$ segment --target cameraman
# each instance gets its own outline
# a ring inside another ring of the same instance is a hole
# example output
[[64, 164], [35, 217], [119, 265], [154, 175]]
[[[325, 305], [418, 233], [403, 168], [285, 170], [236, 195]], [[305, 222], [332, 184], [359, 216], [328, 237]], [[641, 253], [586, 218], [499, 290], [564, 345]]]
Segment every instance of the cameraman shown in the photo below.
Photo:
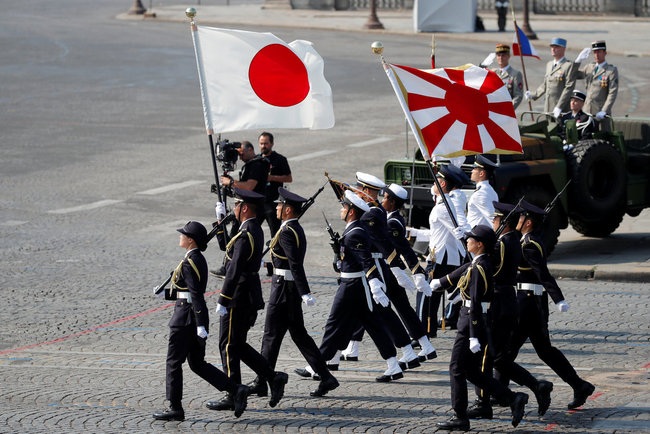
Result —
[[276, 206], [275, 202], [279, 196], [278, 188], [283, 187], [283, 183], [288, 183], [292, 182], [292, 177], [290, 168], [286, 157], [272, 150], [274, 143], [273, 135], [269, 132], [262, 132], [258, 138], [258, 142], [260, 150], [260, 155], [267, 159], [270, 164], [266, 186], [266, 190], [264, 204], [264, 216], [269, 226], [271, 237], [273, 237], [280, 227], [281, 222], [276, 215]]
[[243, 141], [241, 145], [237, 150], [240, 158], [244, 163], [240, 171], [239, 177], [239, 181], [235, 181], [230, 175], [221, 175], [221, 184], [225, 187], [234, 187], [255, 192], [264, 195], [266, 190], [267, 178], [269, 170], [269, 164], [267, 160], [261, 156], [256, 156], [254, 146], [248, 141]]

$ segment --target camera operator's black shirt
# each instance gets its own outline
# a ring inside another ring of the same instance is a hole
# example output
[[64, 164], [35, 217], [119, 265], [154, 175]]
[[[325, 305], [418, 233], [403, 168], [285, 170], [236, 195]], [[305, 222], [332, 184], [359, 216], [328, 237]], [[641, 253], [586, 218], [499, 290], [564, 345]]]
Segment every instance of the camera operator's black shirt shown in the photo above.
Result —
[[[273, 151], [265, 158], [270, 162], [269, 175], [289, 175], [291, 172], [287, 159], [282, 155], [274, 151]], [[279, 182], [267, 182], [265, 201], [267, 203], [275, 201], [279, 196], [278, 188], [283, 186], [283, 183]]]
[[257, 183], [253, 190], [258, 193], [264, 195], [265, 193], [269, 168], [269, 161], [260, 156], [256, 156], [243, 165], [240, 171], [240, 181], [246, 181], [252, 179], [257, 180]]

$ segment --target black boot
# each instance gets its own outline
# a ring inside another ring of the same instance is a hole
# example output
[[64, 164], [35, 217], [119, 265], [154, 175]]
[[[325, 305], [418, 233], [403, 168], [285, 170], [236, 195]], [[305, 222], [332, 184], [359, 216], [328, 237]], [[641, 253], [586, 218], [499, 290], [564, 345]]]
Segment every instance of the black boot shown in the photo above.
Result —
[[259, 397], [266, 397], [268, 394], [268, 390], [267, 383], [258, 376], [250, 383], [246, 385], [249, 387], [249, 395], [255, 394]]
[[153, 412], [153, 418], [157, 420], [174, 421], [183, 421], [185, 417], [184, 416], [184, 410], [180, 404], [170, 404], [170, 406], [164, 410]]
[[284, 388], [288, 381], [288, 375], [283, 372], [277, 372], [273, 378], [270, 382], [271, 397], [269, 401], [269, 407], [275, 407], [282, 398], [284, 394]]
[[582, 406], [586, 401], [589, 396], [592, 395], [595, 390], [595, 386], [587, 381], [583, 381], [577, 388], [574, 388], [574, 397], [573, 401], [568, 404], [568, 409], [575, 409]]
[[473, 404], [468, 410], [468, 418], [473, 419], [493, 419], [493, 411], [492, 407], [489, 403], [489, 400], [476, 399]]
[[512, 413], [512, 423], [513, 427], [517, 427], [523, 417], [524, 413], [525, 406], [528, 401], [528, 395], [524, 393], [519, 393], [515, 393], [514, 398], [510, 405]]
[[295, 373], [304, 378], [311, 378], [317, 381], [320, 381], [321, 377], [317, 374], [313, 374], [309, 371], [307, 369], [301, 368], [296, 368], [294, 371]]
[[449, 420], [441, 422], [437, 422], [436, 425], [439, 429], [450, 431], [469, 431], [470, 427], [470, 422], [468, 418], [459, 418], [456, 416], [452, 416]]
[[208, 409], [220, 411], [227, 410], [235, 410], [235, 405], [233, 396], [228, 392], [221, 400], [217, 401], [208, 401], [205, 405]]
[[335, 389], [339, 387], [339, 383], [334, 376], [330, 376], [330, 377], [322, 380], [314, 391], [310, 392], [310, 396], [321, 397], [325, 395], [330, 391]]
[[551, 392], [553, 389], [553, 384], [548, 381], [542, 380], [538, 382], [537, 386], [534, 391], [536, 399], [538, 403], [538, 415], [543, 416], [546, 412], [550, 406], [551, 402]]

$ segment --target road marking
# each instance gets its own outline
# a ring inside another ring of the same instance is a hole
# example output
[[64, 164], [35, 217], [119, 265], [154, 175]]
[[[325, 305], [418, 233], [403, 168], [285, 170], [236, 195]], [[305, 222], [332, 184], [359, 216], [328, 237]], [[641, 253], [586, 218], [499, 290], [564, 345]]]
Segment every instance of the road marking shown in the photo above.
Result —
[[28, 223], [28, 221], [10, 220], [9, 220], [2, 223], [0, 224], [3, 226], [17, 226]]
[[138, 192], [135, 194], [148, 195], [155, 195], [165, 193], [171, 191], [177, 190], [196, 185], [204, 183], [204, 181], [192, 180], [183, 182], [176, 183], [165, 186], [147, 190]]
[[124, 202], [124, 200], [115, 200], [107, 199], [88, 204], [82, 205], [76, 207], [66, 208], [51, 210], [47, 211], [48, 213], [53, 214], [64, 214], [81, 211], [90, 210], [107, 206], [112, 205], [118, 203]]
[[347, 145], [347, 147], [354, 148], [358, 148], [381, 143], [387, 142], [393, 140], [392, 138], [386, 137], [381, 137], [373, 139]]
[[171, 222], [155, 225], [151, 225], [138, 230], [135, 232], [141, 233], [156, 232], [160, 232], [164, 233], [170, 230], [174, 230], [177, 228], [181, 227], [187, 223], [187, 220], [176, 220]]
[[301, 155], [296, 156], [288, 159], [290, 161], [302, 161], [327, 155], [339, 152], [336, 150], [322, 150], [324, 151], [319, 151]]

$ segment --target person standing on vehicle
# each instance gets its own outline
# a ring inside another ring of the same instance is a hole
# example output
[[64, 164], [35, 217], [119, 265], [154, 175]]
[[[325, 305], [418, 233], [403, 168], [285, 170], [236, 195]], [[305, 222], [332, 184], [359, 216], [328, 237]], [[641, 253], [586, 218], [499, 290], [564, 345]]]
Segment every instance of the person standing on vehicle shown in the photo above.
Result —
[[[607, 53], [605, 40], [596, 41], [591, 44], [591, 51], [593, 51], [595, 61], [586, 65], [576, 72], [576, 79], [585, 79], [586, 93], [586, 97], [584, 105], [586, 112], [593, 115], [600, 123], [600, 127], [602, 131], [611, 131], [611, 124], [610, 119], [606, 116], [611, 116], [613, 107], [618, 93], [618, 71], [616, 66], [607, 63], [606, 58]], [[589, 48], [585, 48], [580, 54], [576, 60], [576, 67], [588, 56]]]
[[264, 217], [269, 227], [271, 236], [276, 234], [280, 226], [281, 222], [276, 215], [276, 209], [275, 202], [279, 197], [278, 189], [284, 186], [283, 184], [292, 182], [292, 174], [288, 163], [287, 158], [273, 150], [274, 142], [274, 136], [269, 132], [262, 132], [258, 138], [258, 142], [261, 156], [268, 160], [269, 164], [268, 174], [266, 184], [264, 207]]
[[527, 90], [524, 95], [527, 100], [536, 100], [546, 94], [544, 109], [545, 113], [552, 113], [554, 118], [558, 119], [561, 113], [569, 110], [569, 106], [571, 94], [575, 85], [575, 64], [565, 58], [565, 53], [567, 42], [564, 38], [552, 38], [550, 46], [553, 60], [548, 62], [546, 67], [546, 71], [543, 83], [538, 87], [534, 93]]
[[471, 174], [471, 179], [476, 185], [476, 190], [471, 196], [468, 202], [467, 222], [471, 228], [477, 225], [491, 226], [494, 213], [493, 202], [498, 201], [498, 196], [496, 192], [489, 182], [490, 178], [497, 166], [494, 162], [483, 155], [478, 155], [475, 160]]
[[208, 276], [207, 262], [201, 252], [207, 249], [207, 231], [201, 223], [191, 220], [182, 228], [177, 229], [180, 234], [179, 246], [186, 250], [185, 256], [172, 274], [170, 289], [164, 293], [166, 299], [176, 300], [172, 317], [169, 323], [170, 330], [166, 366], [166, 397], [169, 402], [169, 408], [152, 414], [155, 420], [184, 420], [185, 414], [182, 406], [183, 386], [182, 366], [186, 359], [191, 370], [220, 391], [226, 391], [233, 397], [231, 409], [234, 410], [235, 417], [240, 417], [247, 405], [248, 388], [231, 379], [219, 369], [205, 361], [205, 348], [209, 330], [209, 314], [204, 298]]
[[578, 140], [590, 139], [597, 128], [592, 117], [583, 112], [582, 110], [586, 96], [584, 92], [576, 89], [573, 92], [571, 100], [571, 111], [562, 115], [558, 124], [558, 134], [562, 139], [566, 139], [566, 122], [570, 120], [575, 120], [578, 133]]
[[[238, 233], [226, 244], [222, 231], [216, 234], [220, 248], [226, 252], [226, 273], [216, 310], [220, 318], [220, 336], [219, 344], [223, 368], [232, 381], [241, 383], [241, 371], [240, 362], [244, 362], [269, 384], [271, 391], [269, 406], [275, 407], [284, 394], [284, 387], [288, 380], [287, 373], [275, 372], [266, 359], [247, 342], [247, 333], [256, 321], [258, 310], [263, 309], [264, 304], [259, 274], [263, 245], [263, 232], [257, 218], [257, 209], [262, 205], [264, 196], [253, 191], [234, 188], [235, 204], [233, 212], [240, 224]], [[206, 403], [206, 407], [213, 410], [232, 410], [234, 397], [229, 393], [220, 400]]]
[[[580, 378], [563, 353], [551, 344], [548, 327], [549, 308], [548, 303], [549, 295], [560, 313], [567, 312], [569, 307], [557, 283], [548, 270], [546, 256], [539, 230], [547, 212], [523, 200], [521, 204], [522, 211], [517, 228], [522, 234], [521, 242], [522, 256], [517, 279], [518, 323], [512, 342], [511, 354], [514, 359], [525, 341], [529, 338], [539, 358], [555, 372], [559, 377], [573, 388], [574, 398], [568, 405], [568, 409], [575, 409], [583, 405], [588, 397], [593, 394], [595, 387], [590, 383]], [[508, 372], [501, 372], [503, 376]]]
[[498, 67], [489, 68], [493, 71], [500, 77], [507, 88], [513, 101], [514, 110], [519, 106], [523, 98], [523, 77], [521, 72], [515, 69], [509, 64], [510, 54], [510, 46], [505, 44], [497, 44], [495, 50]]

